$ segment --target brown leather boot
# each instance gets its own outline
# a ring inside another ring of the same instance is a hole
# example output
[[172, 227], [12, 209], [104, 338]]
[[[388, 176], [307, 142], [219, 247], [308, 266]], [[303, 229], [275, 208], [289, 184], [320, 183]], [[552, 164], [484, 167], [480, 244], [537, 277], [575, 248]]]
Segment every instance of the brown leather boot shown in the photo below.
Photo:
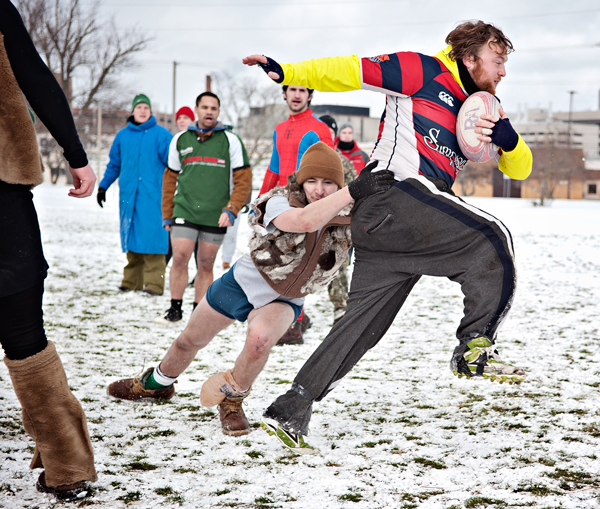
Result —
[[50, 340], [47, 347], [37, 354], [22, 360], [11, 360], [5, 357], [4, 361], [10, 374], [15, 392], [21, 404], [23, 412], [23, 424], [27, 433], [35, 440], [35, 449], [30, 468], [45, 468], [43, 482], [45, 487], [57, 489], [65, 486], [80, 485], [81, 481], [89, 481], [93, 482], [97, 480], [94, 464], [93, 452], [84, 412], [79, 402], [70, 391], [64, 369], [53, 344]]
[[155, 368], [148, 368], [141, 376], [137, 377], [119, 380], [108, 385], [107, 390], [107, 394], [116, 398], [128, 400], [151, 399], [171, 399], [175, 393], [174, 384], [167, 388], [159, 390], [151, 390], [145, 389], [143, 383], [152, 373]]
[[230, 436], [240, 436], [249, 434], [250, 430], [249, 423], [244, 413], [242, 406], [243, 402], [243, 398], [226, 398], [218, 407], [223, 433]]

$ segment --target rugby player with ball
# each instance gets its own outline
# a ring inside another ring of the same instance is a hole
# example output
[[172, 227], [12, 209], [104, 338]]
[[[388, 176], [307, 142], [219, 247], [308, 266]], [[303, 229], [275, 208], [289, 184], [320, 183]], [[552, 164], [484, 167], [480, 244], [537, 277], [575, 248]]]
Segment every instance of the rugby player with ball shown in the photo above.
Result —
[[[324, 58], [283, 65], [263, 55], [251, 55], [242, 61], [247, 65], [260, 65], [272, 80], [285, 85], [307, 87], [326, 92], [365, 89], [386, 94], [386, 104], [377, 142], [371, 156], [371, 163], [377, 162], [376, 171], [390, 169], [397, 181], [388, 191], [357, 200], [352, 213], [351, 232], [356, 255], [347, 311], [297, 374], [290, 390], [275, 400], [264, 413], [262, 425], [270, 434], [274, 434], [288, 447], [301, 453], [310, 450], [302, 436], [307, 434], [313, 403], [325, 397], [369, 349], [376, 345], [388, 329], [413, 287], [423, 275], [448, 278], [460, 284], [464, 297], [464, 313], [457, 330], [458, 345], [451, 356], [450, 367], [455, 376], [480, 377], [499, 382], [519, 383], [525, 379], [525, 371], [502, 360], [496, 349], [497, 333], [513, 302], [516, 280], [511, 234], [499, 220], [456, 197], [451, 188], [458, 173], [465, 165], [469, 156], [476, 158], [479, 141], [498, 159], [499, 169], [512, 179], [525, 179], [531, 173], [532, 153], [512, 127], [503, 110], [493, 111], [479, 105], [480, 116], [470, 127], [477, 137], [473, 145], [462, 150], [457, 139], [456, 124], [461, 107], [469, 97], [482, 91], [494, 95], [497, 87], [506, 76], [505, 63], [514, 46], [499, 28], [481, 21], [460, 23], [446, 38], [447, 47], [434, 56], [411, 52], [390, 53], [368, 58], [353, 56]], [[411, 331], [415, 341], [425, 334], [432, 336], [436, 331]]]

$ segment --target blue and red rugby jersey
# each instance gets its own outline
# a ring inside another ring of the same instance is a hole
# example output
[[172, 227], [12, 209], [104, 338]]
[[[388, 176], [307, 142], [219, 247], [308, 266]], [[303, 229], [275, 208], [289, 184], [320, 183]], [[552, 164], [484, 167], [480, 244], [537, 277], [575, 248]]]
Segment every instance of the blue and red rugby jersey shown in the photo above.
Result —
[[287, 185], [288, 176], [297, 171], [301, 159], [305, 151], [312, 145], [321, 140], [333, 149], [333, 141], [328, 126], [313, 115], [312, 110], [308, 108], [306, 111], [290, 117], [276, 126], [273, 136], [273, 151], [269, 167], [267, 171], [259, 194], [264, 194], [278, 185], [282, 187]]
[[[452, 185], [458, 173], [468, 162], [458, 145], [455, 130], [456, 118], [461, 106], [467, 97], [459, 75], [457, 64], [449, 58], [450, 46], [433, 56], [410, 52], [399, 52], [368, 58], [360, 58], [356, 55], [340, 57], [329, 57], [281, 65], [284, 72], [283, 85], [305, 86], [321, 91], [338, 92], [362, 89], [371, 90], [386, 94], [386, 106], [381, 119], [377, 142], [370, 159], [380, 161], [376, 171], [387, 169], [392, 170], [399, 181], [420, 175], [441, 178]], [[531, 152], [520, 136], [514, 151], [501, 153], [498, 168], [510, 178], [523, 179], [530, 174], [532, 165]]]
[[400, 180], [419, 174], [445, 179], [451, 187], [458, 172], [463, 169], [468, 161], [460, 149], [456, 137], [456, 117], [467, 96], [448, 69], [435, 57], [409, 52], [400, 52], [378, 57], [361, 59], [363, 88], [386, 92], [386, 106], [381, 120], [378, 139], [371, 158], [387, 163], [383, 168], [391, 168]]

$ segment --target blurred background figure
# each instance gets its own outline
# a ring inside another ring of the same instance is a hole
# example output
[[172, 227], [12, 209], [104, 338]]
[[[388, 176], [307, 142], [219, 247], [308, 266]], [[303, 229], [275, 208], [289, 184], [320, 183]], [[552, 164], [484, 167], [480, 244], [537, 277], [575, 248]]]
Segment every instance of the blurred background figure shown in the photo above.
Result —
[[368, 162], [369, 156], [359, 148], [353, 138], [354, 130], [352, 124], [348, 122], [341, 124], [339, 131], [339, 135], [335, 142], [336, 147], [340, 150], [340, 152], [352, 162], [358, 175]]
[[195, 116], [193, 110], [187, 106], [183, 106], [176, 112], [175, 119], [177, 127], [179, 131], [183, 131], [187, 129], [189, 125], [195, 121]]

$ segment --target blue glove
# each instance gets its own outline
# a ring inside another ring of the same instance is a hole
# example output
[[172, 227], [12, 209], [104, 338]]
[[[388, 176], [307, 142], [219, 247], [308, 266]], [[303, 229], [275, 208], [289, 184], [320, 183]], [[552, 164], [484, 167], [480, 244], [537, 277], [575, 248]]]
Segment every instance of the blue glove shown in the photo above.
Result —
[[260, 63], [257, 64], [262, 68], [265, 73], [274, 72], [278, 74], [279, 78], [273, 81], [277, 83], [282, 83], [284, 79], [284, 73], [281, 67], [276, 61], [269, 57], [264, 56], [268, 59], [266, 64]]
[[223, 209], [223, 212], [227, 213], [227, 214], [232, 225], [233, 225], [236, 219], [236, 216], [229, 210]]
[[492, 143], [499, 147], [505, 151], [511, 151], [516, 148], [518, 141], [518, 136], [511, 124], [508, 118], [504, 119], [500, 118], [495, 124], [493, 128], [490, 136]]

